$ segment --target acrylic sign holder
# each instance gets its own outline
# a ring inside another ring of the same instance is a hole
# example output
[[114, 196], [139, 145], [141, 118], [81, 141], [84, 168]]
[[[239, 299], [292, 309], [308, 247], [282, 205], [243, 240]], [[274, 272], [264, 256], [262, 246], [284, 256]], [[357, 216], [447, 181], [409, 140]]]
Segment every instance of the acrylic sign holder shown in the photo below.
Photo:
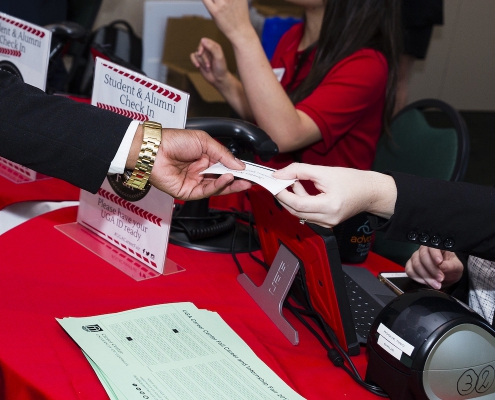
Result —
[[5, 178], [16, 184], [30, 183], [36, 181], [41, 180], [52, 179], [49, 176], [42, 174], [36, 172], [30, 169], [8, 160], [0, 157], [0, 176]]
[[106, 241], [78, 223], [76, 222], [57, 226], [54, 227], [75, 241], [136, 281], [140, 281], [158, 277], [159, 276], [173, 274], [179, 272], [186, 270], [167, 257], [164, 268], [163, 273], [157, 272], [143, 263], [132, 257], [117, 247]]

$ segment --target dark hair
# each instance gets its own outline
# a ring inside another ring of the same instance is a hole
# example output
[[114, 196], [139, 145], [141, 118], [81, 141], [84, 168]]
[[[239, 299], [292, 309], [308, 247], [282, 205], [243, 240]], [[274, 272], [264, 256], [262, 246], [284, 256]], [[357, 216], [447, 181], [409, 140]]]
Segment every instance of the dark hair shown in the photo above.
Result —
[[294, 78], [296, 78], [300, 68], [316, 45], [316, 54], [308, 76], [293, 91], [290, 84], [288, 90], [291, 101], [295, 104], [310, 95], [328, 73], [338, 62], [363, 48], [373, 48], [383, 53], [388, 63], [389, 71], [386, 92], [386, 101], [383, 116], [384, 131], [388, 132], [395, 105], [395, 98], [398, 70], [398, 59], [402, 44], [400, 12], [400, 0], [325, 0], [325, 8], [323, 21], [318, 41], [303, 52], [299, 61]]

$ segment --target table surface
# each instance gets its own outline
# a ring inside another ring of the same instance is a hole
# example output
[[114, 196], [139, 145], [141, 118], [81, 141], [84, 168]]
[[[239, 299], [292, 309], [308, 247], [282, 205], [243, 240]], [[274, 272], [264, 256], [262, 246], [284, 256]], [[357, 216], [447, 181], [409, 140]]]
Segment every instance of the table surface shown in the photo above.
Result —
[[[167, 257], [184, 267], [186, 271], [137, 282], [75, 242], [54, 227], [76, 221], [77, 207], [70, 207], [41, 215], [1, 235], [2, 265], [0, 272], [0, 307], [3, 325], [0, 331], [0, 366], [2, 374], [0, 389], [0, 398], [20, 400], [31, 399], [69, 400], [74, 399], [109, 399], [89, 364], [78, 347], [54, 319], [71, 316], [78, 317], [117, 312], [139, 307], [174, 302], [192, 302], [199, 308], [216, 311], [269, 367], [306, 399], [373, 399], [378, 397], [361, 388], [342, 370], [333, 366], [326, 356], [326, 352], [313, 335], [289, 312], [283, 312], [289, 322], [299, 331], [300, 344], [293, 347], [237, 282], [238, 271], [231, 256], [227, 254], [201, 252], [170, 245]], [[267, 272], [246, 254], [239, 254], [238, 258], [245, 271], [256, 284], [260, 284]], [[365, 265], [374, 272], [397, 270], [396, 264], [371, 253]], [[353, 360], [361, 375], [365, 374], [367, 360], [364, 348]]]
[[64, 181], [54, 178], [43, 179], [31, 182], [21, 183], [15, 183], [8, 179], [0, 175], [0, 210], [12, 204], [27, 201], [75, 201], [79, 200], [80, 189]]

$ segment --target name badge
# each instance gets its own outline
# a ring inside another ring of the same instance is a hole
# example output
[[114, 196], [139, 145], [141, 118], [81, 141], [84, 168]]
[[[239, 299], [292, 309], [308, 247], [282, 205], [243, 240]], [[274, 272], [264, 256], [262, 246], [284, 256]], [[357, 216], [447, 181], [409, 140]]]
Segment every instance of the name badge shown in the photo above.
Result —
[[282, 82], [281, 81], [285, 73], [285, 68], [273, 68], [273, 71], [275, 75], [277, 78], [278, 82]]

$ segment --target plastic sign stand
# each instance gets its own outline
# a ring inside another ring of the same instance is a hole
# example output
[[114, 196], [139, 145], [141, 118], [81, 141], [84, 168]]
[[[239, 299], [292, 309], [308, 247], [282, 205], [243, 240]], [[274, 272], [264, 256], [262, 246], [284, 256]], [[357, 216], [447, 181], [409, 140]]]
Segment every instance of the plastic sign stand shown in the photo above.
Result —
[[97, 194], [81, 191], [77, 220], [79, 224], [118, 248], [125, 253], [154, 271], [163, 274], [165, 270], [167, 248], [174, 201], [171, 196], [153, 187], [143, 191], [128, 188], [122, 184], [120, 175], [110, 175], [105, 180]]
[[0, 158], [0, 175], [16, 184], [28, 183], [31, 182], [46, 179], [51, 179], [51, 177], [37, 172], [18, 164], [1, 157]]
[[284, 245], [281, 245], [262, 285], [258, 287], [249, 279], [246, 274], [241, 274], [236, 278], [242, 286], [293, 345], [297, 345], [299, 341], [298, 333], [285, 318], [282, 313], [283, 304], [300, 266], [299, 261]]
[[167, 258], [165, 264], [163, 272], [161, 274], [135, 259], [131, 257], [117, 247], [93, 233], [76, 222], [68, 224], [60, 225], [54, 227], [71, 238], [81, 245], [133, 279], [139, 281], [158, 277], [158, 276], [171, 274], [183, 271], [183, 268], [171, 260]]
[[[183, 271], [184, 269], [166, 257], [167, 247], [174, 200], [171, 196], [152, 187], [148, 190], [140, 191], [124, 187], [121, 183], [120, 175], [108, 176], [96, 195], [85, 191], [81, 191], [77, 222], [56, 226], [57, 229], [135, 280], [139, 281]], [[123, 198], [116, 193], [121, 190], [120, 185], [130, 193], [135, 192], [131, 203], [130, 198], [128, 193], [122, 193]], [[140, 197], [137, 201], [136, 196]]]
[[[174, 201], [171, 196], [153, 187], [142, 190], [130, 189], [122, 183], [121, 175], [108, 175], [97, 194], [81, 191], [77, 220], [78, 228], [68, 227], [59, 229], [133, 278], [141, 280], [181, 271], [181, 267], [166, 258]], [[183, 92], [98, 57], [96, 63], [92, 102], [94, 106], [112, 111], [139, 121], [151, 120], [162, 124], [163, 127], [184, 129], [186, 123], [189, 94]], [[80, 226], [96, 236], [98, 240], [87, 240], [87, 235], [81, 235]], [[106, 242], [103, 247], [101, 240]]]
[[[0, 69], [5, 70], [17, 76], [25, 82], [44, 91], [46, 87], [46, 83], [49, 59], [51, 40], [51, 32], [43, 28], [4, 13], [0, 13]], [[49, 177], [0, 157], [0, 175], [9, 180], [15, 183], [27, 183], [43, 179], [49, 179]]]

